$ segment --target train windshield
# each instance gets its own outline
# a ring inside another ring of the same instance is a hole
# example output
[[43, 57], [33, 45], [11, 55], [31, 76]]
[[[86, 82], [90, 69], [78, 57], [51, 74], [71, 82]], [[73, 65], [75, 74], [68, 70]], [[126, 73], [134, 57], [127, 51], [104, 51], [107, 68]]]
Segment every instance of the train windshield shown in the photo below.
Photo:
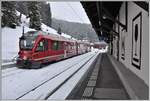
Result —
[[34, 36], [30, 37], [32, 36], [28, 37], [27, 36], [25, 37], [20, 38], [20, 48], [24, 50], [31, 50], [33, 48], [35, 41], [36, 37]]

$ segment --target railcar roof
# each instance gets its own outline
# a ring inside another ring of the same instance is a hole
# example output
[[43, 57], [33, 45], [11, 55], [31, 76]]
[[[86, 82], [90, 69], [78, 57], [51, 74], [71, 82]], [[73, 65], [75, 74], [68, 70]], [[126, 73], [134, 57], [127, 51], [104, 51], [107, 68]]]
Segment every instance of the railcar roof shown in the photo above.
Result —
[[68, 42], [72, 42], [83, 43], [81, 44], [87, 43], [88, 45], [89, 42], [79, 40], [75, 40], [64, 37], [63, 36], [50, 33], [42, 31], [30, 31], [26, 33], [23, 35], [28, 36], [35, 36], [42, 35], [42, 37], [47, 38], [52, 40], [63, 41]]
[[63, 37], [63, 36], [50, 33], [43, 32], [39, 32], [39, 34], [43, 35], [43, 37], [48, 38], [52, 40], [62, 41], [71, 42], [75, 42], [75, 40], [70, 39]]
[[108, 45], [106, 42], [102, 41], [100, 42], [94, 42], [94, 44], [99, 45]]

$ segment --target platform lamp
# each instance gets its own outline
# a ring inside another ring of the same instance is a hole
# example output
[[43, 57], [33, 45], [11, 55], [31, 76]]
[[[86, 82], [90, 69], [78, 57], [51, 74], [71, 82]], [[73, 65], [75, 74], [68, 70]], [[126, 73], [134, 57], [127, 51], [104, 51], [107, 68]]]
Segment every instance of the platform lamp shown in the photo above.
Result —
[[107, 19], [105, 15], [102, 16], [103, 19]]

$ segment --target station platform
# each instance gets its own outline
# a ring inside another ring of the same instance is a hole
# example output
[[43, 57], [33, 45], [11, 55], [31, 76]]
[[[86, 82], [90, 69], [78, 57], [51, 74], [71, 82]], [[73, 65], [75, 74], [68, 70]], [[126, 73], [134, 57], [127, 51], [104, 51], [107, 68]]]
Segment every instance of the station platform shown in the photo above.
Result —
[[131, 99], [138, 100], [148, 100], [149, 98], [149, 89], [148, 85], [146, 85], [142, 79], [141, 79], [135, 74], [126, 67], [125, 66], [125, 65], [120, 62], [118, 62], [115, 58], [110, 55], [108, 55], [110, 59], [110, 60], [118, 74], [126, 90]]
[[147, 100], [149, 95], [148, 91], [149, 89], [149, 87], [138, 77], [128, 69], [121, 63], [119, 62], [113, 57], [109, 54], [107, 53], [103, 53], [105, 54], [100, 54], [95, 62], [95, 63], [92, 68], [93, 68], [89, 73], [89, 74], [82, 84], [81, 85], [79, 89], [79, 86], [77, 91], [76, 89], [76, 93], [72, 94], [75, 95], [71, 98], [71, 97], [67, 99], [82, 99], [99, 100], [127, 100], [132, 99], [137, 100]]

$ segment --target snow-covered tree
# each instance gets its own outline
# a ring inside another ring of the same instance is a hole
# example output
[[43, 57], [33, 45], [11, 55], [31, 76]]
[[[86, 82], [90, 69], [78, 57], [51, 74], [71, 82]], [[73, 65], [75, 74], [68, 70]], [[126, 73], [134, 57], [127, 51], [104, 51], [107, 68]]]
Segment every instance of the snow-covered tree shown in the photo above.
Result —
[[52, 21], [51, 16], [51, 11], [50, 4], [44, 1], [39, 3], [41, 4], [40, 5], [41, 9], [40, 10], [42, 22], [48, 26], [51, 26], [51, 19]]
[[39, 4], [39, 2], [33, 1], [27, 3], [28, 11], [28, 16], [30, 19], [30, 26], [28, 27], [33, 28], [37, 30], [41, 30], [41, 17], [39, 9], [40, 9]]
[[2, 25], [1, 23], [2, 27], [7, 26], [12, 28], [16, 28], [16, 25], [20, 24], [18, 22], [18, 18], [16, 14], [16, 5], [14, 1], [2, 1]]
[[20, 11], [20, 13], [18, 18], [20, 23], [23, 23], [21, 22], [22, 14], [27, 15], [27, 10], [26, 1], [16, 1], [16, 9], [19, 13]]

